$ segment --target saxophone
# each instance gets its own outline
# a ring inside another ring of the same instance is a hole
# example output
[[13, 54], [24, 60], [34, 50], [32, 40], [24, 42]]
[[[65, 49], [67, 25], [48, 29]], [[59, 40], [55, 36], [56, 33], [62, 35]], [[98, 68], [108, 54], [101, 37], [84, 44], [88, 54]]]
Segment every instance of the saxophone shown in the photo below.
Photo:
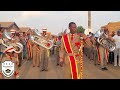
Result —
[[30, 39], [35, 43], [41, 46], [42, 47], [47, 49], [51, 49], [53, 46], [53, 41], [52, 40], [48, 40], [44, 37], [42, 36], [38, 30], [39, 29], [35, 29], [33, 32], [34, 34], [30, 36]]
[[98, 30], [95, 34], [94, 36], [97, 37], [97, 42], [102, 46], [110, 51], [114, 51], [116, 47], [116, 44], [110, 40], [108, 38], [108, 34], [103, 31], [105, 30], [102, 29], [100, 30]]

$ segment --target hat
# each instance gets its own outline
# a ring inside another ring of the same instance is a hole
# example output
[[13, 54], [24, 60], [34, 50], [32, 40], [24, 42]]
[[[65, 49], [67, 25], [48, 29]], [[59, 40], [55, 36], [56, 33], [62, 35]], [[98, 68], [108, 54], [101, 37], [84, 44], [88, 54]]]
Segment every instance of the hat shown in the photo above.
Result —
[[47, 31], [47, 28], [42, 28], [42, 31]]
[[58, 36], [62, 36], [61, 32], [60, 34], [59, 32]]
[[10, 30], [11, 33], [15, 33], [17, 31], [13, 29]]
[[4, 51], [4, 53], [9, 52], [13, 52], [14, 50], [13, 46], [11, 46], [7, 47]]

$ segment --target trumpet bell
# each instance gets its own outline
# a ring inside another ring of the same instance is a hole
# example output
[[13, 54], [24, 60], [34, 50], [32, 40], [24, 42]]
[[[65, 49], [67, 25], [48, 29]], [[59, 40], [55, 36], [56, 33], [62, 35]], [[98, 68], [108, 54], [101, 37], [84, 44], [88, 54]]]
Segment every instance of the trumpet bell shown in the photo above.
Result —
[[23, 49], [23, 45], [22, 44], [18, 42], [14, 43], [10, 42], [9, 40], [14, 40], [16, 39], [11, 38], [6, 30], [4, 32], [4, 36], [8, 39], [9, 39], [7, 42], [8, 43], [10, 44], [8, 45], [2, 41], [2, 44], [7, 48], [11, 46], [14, 48], [14, 52], [17, 53], [21, 53]]
[[97, 41], [104, 47], [110, 51], [114, 51], [116, 47], [116, 46], [112, 41], [104, 39], [105, 38], [98, 38]]
[[51, 40], [47, 41], [40, 36], [31, 36], [31, 40], [35, 43], [43, 47], [44, 48], [48, 49], [52, 48], [53, 44], [53, 41]]
[[37, 29], [35, 30], [34, 31], [34, 35], [29, 37], [31, 38], [30, 39], [35, 43], [43, 47], [44, 48], [49, 49], [53, 47], [53, 41], [52, 40], [48, 40], [40, 34], [40, 33]]
[[36, 30], [35, 28], [34, 33], [37, 34], [38, 36], [42, 36], [37, 28]]
[[97, 42], [102, 46], [110, 51], [114, 51], [116, 47], [116, 44], [110, 40], [106, 38], [108, 38], [108, 35], [106, 33], [105, 34], [103, 30], [100, 30], [96, 32], [94, 36], [95, 37], [97, 37]]
[[15, 40], [13, 38], [12, 39], [6, 30], [4, 31], [4, 35], [7, 39], [11, 40]]
[[21, 53], [23, 49], [23, 45], [20, 43], [18, 42], [13, 45], [13, 46], [15, 50], [13, 51], [16, 53]]

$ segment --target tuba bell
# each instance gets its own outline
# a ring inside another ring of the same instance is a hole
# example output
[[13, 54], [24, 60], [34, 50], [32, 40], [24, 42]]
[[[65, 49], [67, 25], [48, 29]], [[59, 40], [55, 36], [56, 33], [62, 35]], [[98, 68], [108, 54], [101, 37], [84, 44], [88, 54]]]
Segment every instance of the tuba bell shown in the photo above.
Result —
[[53, 41], [52, 40], [48, 40], [42, 36], [38, 30], [39, 29], [35, 29], [33, 32], [34, 34], [30, 36], [30, 39], [35, 43], [39, 45], [44, 48], [49, 49], [53, 47]]
[[108, 34], [104, 32], [104, 29], [101, 29], [97, 31], [94, 36], [97, 38], [97, 42], [102, 46], [110, 51], [114, 51], [115, 47], [116, 49], [116, 44], [110, 40], [108, 38]]
[[[2, 40], [2, 44], [7, 48], [9, 47], [13, 47], [15, 49], [13, 51], [16, 53], [21, 53], [23, 49], [23, 45], [21, 43], [17, 42], [13, 43], [9, 41], [11, 40], [12, 41], [13, 39], [14, 41], [14, 39], [10, 37], [6, 30], [4, 32], [4, 36], [7, 40], [5, 41]], [[9, 39], [10, 40], [8, 40], [8, 39]]]

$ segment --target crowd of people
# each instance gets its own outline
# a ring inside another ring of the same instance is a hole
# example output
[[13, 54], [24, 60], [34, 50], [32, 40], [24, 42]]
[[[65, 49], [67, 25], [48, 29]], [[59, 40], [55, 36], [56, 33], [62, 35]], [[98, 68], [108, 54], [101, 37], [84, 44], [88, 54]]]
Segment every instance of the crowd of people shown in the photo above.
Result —
[[[0, 58], [1, 62], [7, 59], [12, 59], [16, 64], [16, 72], [14, 76], [14, 78], [20, 77], [19, 76], [19, 71], [17, 71], [19, 67], [21, 67], [23, 61], [26, 60], [32, 60], [33, 69], [35, 67], [40, 67], [40, 71], [48, 71], [48, 60], [52, 54], [56, 54], [57, 58], [56, 59], [56, 65], [59, 66], [63, 67], [65, 79], [78, 79], [83, 77], [80, 74], [82, 71], [79, 70], [83, 68], [79, 65], [82, 65], [80, 61], [81, 59], [80, 49], [83, 49], [83, 53], [90, 59], [88, 60], [93, 60], [95, 65], [101, 65], [101, 70], [108, 70], [107, 65], [109, 63], [114, 64], [114, 66], [117, 66], [117, 58], [118, 60], [118, 64], [120, 67], [120, 58], [120, 31], [119, 29], [115, 35], [115, 33], [114, 31], [112, 35], [109, 34], [109, 30], [106, 28], [104, 28], [104, 32], [107, 33], [108, 37], [107, 39], [108, 39], [115, 43], [116, 45], [116, 47], [114, 51], [109, 52], [109, 50], [108, 50], [102, 46], [97, 42], [97, 38], [94, 33], [89, 32], [89, 35], [85, 35], [84, 33], [78, 33], [77, 30], [77, 26], [74, 22], [70, 22], [69, 25], [70, 32], [66, 34], [58, 34], [58, 37], [56, 41], [54, 39], [54, 44], [52, 48], [50, 50], [43, 47], [42, 47], [36, 43], [31, 40], [30, 33], [25, 33], [24, 31], [22, 35], [15, 31], [16, 30], [11, 30], [12, 36], [11, 34], [11, 38], [13, 38], [13, 40], [9, 39], [5, 40], [3, 37], [3, 31], [4, 30], [0, 29]], [[23, 46], [23, 50], [22, 52], [17, 54], [14, 52], [9, 48], [5, 48], [2, 44], [2, 39], [7, 45], [11, 43], [20, 42]], [[41, 35], [47, 40], [53, 39], [47, 34], [47, 29], [43, 28], [42, 31]], [[3, 79], [4, 77], [2, 75], [1, 73], [0, 73]], [[83, 43], [80, 42], [83, 41]]]
[[120, 57], [119, 59], [120, 53], [119, 49], [120, 47], [120, 30], [119, 30], [115, 33], [116, 32], [112, 32], [112, 34], [110, 34], [108, 29], [106, 28], [104, 28], [104, 33], [107, 33], [108, 34], [108, 38], [106, 38], [110, 40], [114, 43], [115, 43], [116, 46], [114, 51], [110, 51], [108, 50], [98, 43], [97, 39], [98, 38], [94, 36], [96, 35], [90, 32], [88, 36], [90, 39], [92, 43], [92, 46], [88, 49], [89, 48], [84, 48], [84, 52], [87, 57], [91, 60], [94, 60], [94, 64], [97, 65], [101, 65], [101, 69], [104, 70], [108, 70], [107, 68], [107, 64], [113, 64], [114, 66], [118, 66], [116, 65], [120, 66]]
[[[56, 65], [60, 65], [65, 67], [65, 69], [64, 69], [66, 73], [65, 76], [67, 78], [71, 78], [71, 73], [70, 75], [72, 68], [71, 69], [72, 62], [70, 66], [69, 63], [70, 65], [70, 61], [66, 59], [71, 59], [67, 57], [69, 56], [73, 56], [72, 55], [73, 52], [75, 55], [75, 59], [77, 60], [80, 60], [80, 55], [78, 55], [80, 45], [80, 41], [77, 38], [77, 36], [82, 35], [82, 37], [85, 37], [82, 39], [84, 42], [83, 52], [84, 54], [89, 59], [87, 60], [92, 60], [94, 61], [94, 65], [100, 65], [102, 71], [105, 71], [109, 69], [107, 66], [109, 64], [111, 64], [115, 66], [120, 66], [120, 30], [117, 30], [115, 33], [113, 30], [112, 35], [106, 26], [105, 28], [101, 28], [102, 31], [103, 29], [103, 32], [107, 35], [106, 40], [108, 40], [115, 44], [115, 49], [112, 51], [111, 51], [107, 48], [103, 47], [97, 40], [99, 37], [96, 36], [96, 33], [88, 32], [90, 33], [86, 36], [85, 34], [81, 33], [77, 33], [76, 30], [76, 24], [73, 22], [72, 21], [69, 25], [70, 33], [67, 34], [69, 38], [70, 41], [65, 41], [68, 43], [70, 42], [71, 46], [70, 44], [71, 47], [69, 48], [69, 44], [66, 44], [66, 47], [65, 44], [64, 38], [62, 38], [60, 42], [61, 42], [60, 49], [58, 50], [59, 55], [57, 54], [58, 56], [57, 63], [59, 58], [60, 63]], [[72, 48], [72, 52], [68, 51], [66, 50]], [[80, 73], [79, 71], [76, 72]], [[79, 43], [77, 42], [78, 40], [79, 42]], [[65, 35], [62, 36], [64, 37]], [[77, 66], [79, 66], [78, 64]]]

